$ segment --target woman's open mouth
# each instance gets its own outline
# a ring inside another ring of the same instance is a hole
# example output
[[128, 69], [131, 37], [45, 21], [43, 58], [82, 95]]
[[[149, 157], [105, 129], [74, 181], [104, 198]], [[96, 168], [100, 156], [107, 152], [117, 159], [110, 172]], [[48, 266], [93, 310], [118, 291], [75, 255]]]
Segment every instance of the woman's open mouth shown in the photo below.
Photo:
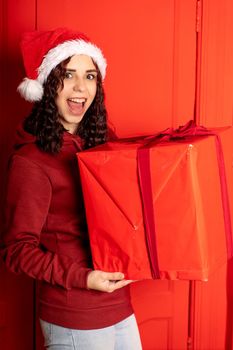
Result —
[[85, 109], [85, 104], [87, 99], [85, 98], [69, 98], [67, 101], [68, 106], [72, 114], [79, 115], [83, 113]]

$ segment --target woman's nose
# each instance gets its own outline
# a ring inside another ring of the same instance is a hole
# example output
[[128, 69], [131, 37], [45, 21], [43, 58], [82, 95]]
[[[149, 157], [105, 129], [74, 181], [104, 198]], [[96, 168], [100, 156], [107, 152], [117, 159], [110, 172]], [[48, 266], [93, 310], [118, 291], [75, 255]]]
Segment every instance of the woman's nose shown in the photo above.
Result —
[[75, 90], [73, 91], [84, 91], [85, 89], [85, 83], [83, 79], [77, 79], [74, 83], [73, 89]]

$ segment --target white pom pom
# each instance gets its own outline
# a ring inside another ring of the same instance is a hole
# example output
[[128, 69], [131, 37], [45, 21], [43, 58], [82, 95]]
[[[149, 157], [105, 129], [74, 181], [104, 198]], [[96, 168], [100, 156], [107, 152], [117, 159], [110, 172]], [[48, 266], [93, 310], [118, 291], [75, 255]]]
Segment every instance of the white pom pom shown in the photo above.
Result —
[[24, 78], [24, 79], [18, 87], [17, 90], [21, 95], [24, 99], [30, 102], [40, 101], [42, 99], [43, 93], [43, 87], [37, 80], [27, 79], [29, 78]]

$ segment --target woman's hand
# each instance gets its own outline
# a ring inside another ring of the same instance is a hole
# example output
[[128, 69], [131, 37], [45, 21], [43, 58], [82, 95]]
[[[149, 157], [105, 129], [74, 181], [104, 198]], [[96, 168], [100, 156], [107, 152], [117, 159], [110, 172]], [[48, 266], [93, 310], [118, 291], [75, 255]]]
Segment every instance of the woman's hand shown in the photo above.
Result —
[[129, 284], [129, 283], [134, 282], [131, 280], [125, 280], [124, 278], [124, 274], [120, 272], [115, 272], [111, 273], [98, 270], [94, 270], [89, 273], [87, 279], [87, 288], [110, 293]]

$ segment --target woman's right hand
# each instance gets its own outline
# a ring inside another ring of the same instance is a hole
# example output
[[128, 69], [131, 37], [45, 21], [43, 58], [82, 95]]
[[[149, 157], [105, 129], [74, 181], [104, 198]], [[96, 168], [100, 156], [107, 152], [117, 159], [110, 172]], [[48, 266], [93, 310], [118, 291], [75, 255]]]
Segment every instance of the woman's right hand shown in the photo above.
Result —
[[87, 281], [87, 288], [110, 293], [127, 285], [134, 281], [131, 280], [125, 280], [124, 278], [124, 274], [120, 272], [106, 272], [98, 270], [93, 270], [88, 274]]

